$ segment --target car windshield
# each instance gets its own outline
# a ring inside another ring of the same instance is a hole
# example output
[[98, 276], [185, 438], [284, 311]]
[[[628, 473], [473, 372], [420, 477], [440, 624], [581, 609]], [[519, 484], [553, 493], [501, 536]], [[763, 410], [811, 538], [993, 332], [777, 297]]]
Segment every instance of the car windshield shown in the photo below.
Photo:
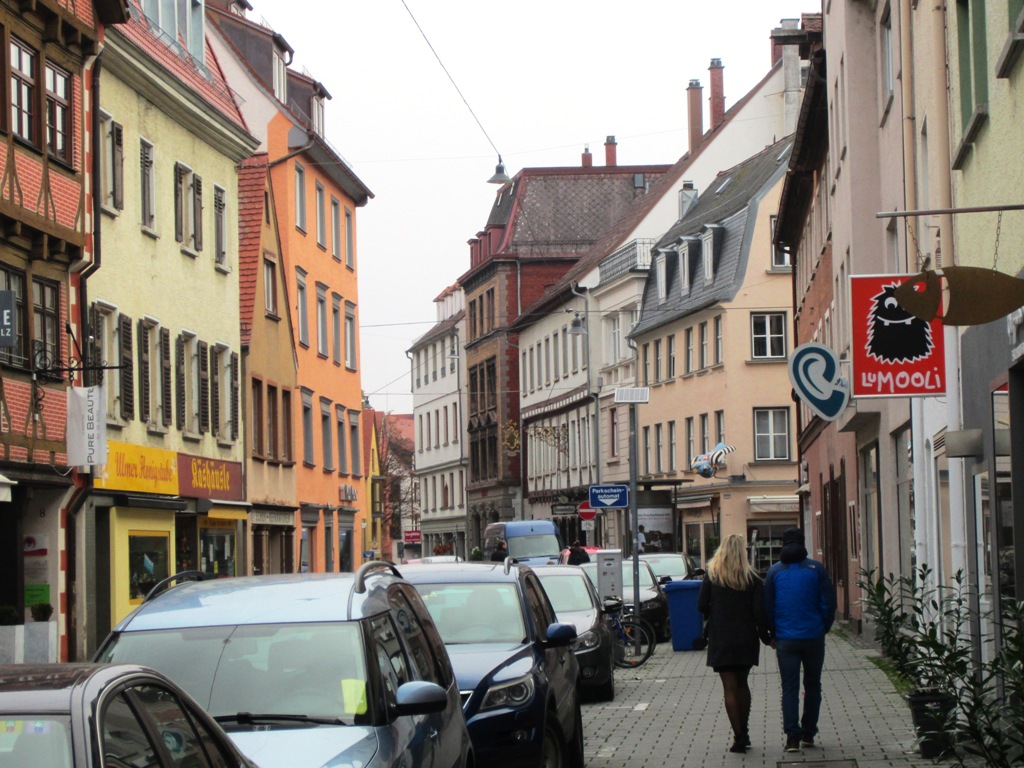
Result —
[[[644, 562], [641, 561], [639, 571], [639, 585], [643, 588], [649, 587], [654, 588], [656, 585], [650, 570]], [[622, 570], [622, 585], [624, 591], [633, 586], [633, 570], [631, 560], [627, 559], [623, 561]], [[594, 585], [597, 585], [597, 564], [592, 562], [580, 566], [591, 580]]]
[[642, 558], [648, 562], [658, 577], [668, 576], [675, 580], [684, 579], [689, 571], [684, 555], [680, 554], [676, 555], [665, 555], [653, 556]]
[[445, 644], [492, 643], [522, 643], [527, 635], [520, 601], [516, 585], [509, 583], [451, 583], [447, 584], [418, 584], [415, 588], [420, 592]]
[[0, 717], [3, 726], [0, 730], [0, 768], [24, 768], [28, 766], [45, 766], [49, 768], [70, 768], [72, 764], [72, 748], [68, 718], [34, 713], [5, 713]]
[[577, 573], [570, 575], [559, 575], [542, 573], [543, 568], [537, 568], [538, 575], [556, 613], [592, 610], [595, 608], [590, 592], [587, 587], [584, 577]]
[[324, 622], [318, 623], [223, 626], [129, 632], [120, 633], [99, 660], [105, 662], [130, 662], [153, 667], [179, 684], [213, 716], [228, 716], [243, 712], [258, 714], [302, 715], [341, 720], [347, 723], [369, 723], [372, 716], [368, 707], [365, 651], [358, 622]]
[[507, 541], [510, 555], [514, 558], [540, 557], [548, 556], [556, 559], [561, 551], [557, 537], [553, 534], [537, 534], [533, 535], [510, 537]]

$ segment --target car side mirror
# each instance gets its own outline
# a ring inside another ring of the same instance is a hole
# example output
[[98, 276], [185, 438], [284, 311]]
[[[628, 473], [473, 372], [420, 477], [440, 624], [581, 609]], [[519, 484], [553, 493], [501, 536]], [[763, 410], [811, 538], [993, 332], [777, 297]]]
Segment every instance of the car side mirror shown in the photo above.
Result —
[[575, 628], [572, 624], [556, 623], [552, 623], [547, 628], [545, 645], [549, 647], [567, 647], [578, 636]]
[[658, 583], [663, 585], [671, 582], [673, 577], [665, 575], [658, 578]]
[[425, 681], [411, 681], [400, 686], [396, 693], [396, 702], [391, 711], [397, 716], [424, 715], [442, 711], [448, 706], [448, 699], [447, 692], [439, 685]]
[[696, 568], [688, 575], [688, 579], [694, 580], [698, 579], [702, 579], [706, 574], [705, 570], [701, 568]]

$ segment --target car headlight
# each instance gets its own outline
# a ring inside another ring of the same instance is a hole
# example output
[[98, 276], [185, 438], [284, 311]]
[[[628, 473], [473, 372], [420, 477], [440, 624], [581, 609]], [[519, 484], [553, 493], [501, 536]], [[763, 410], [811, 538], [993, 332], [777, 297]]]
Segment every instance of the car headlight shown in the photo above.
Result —
[[522, 707], [529, 703], [535, 694], [535, 683], [532, 675], [525, 676], [509, 681], [496, 684], [490, 687], [485, 696], [480, 710], [505, 707]]
[[658, 602], [655, 600], [650, 600], [641, 603], [641, 610], [656, 610], [658, 607]]
[[591, 649], [597, 647], [600, 642], [600, 638], [597, 632], [593, 630], [589, 630], [580, 635], [572, 642], [570, 646], [572, 650], [577, 652]]

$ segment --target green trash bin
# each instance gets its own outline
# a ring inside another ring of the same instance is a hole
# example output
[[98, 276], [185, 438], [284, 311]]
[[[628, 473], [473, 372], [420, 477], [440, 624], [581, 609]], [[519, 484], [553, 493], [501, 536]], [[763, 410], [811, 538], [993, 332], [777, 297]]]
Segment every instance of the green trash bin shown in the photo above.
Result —
[[662, 585], [668, 599], [670, 623], [672, 632], [672, 645], [674, 651], [696, 650], [698, 646], [703, 647], [698, 641], [702, 639], [703, 617], [697, 608], [697, 600], [702, 580], [675, 580]]

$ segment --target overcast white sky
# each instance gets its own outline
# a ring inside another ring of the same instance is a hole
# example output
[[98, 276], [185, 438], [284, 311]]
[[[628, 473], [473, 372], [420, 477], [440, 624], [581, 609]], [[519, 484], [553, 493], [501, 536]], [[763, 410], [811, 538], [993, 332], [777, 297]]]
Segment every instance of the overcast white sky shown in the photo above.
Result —
[[[469, 268], [468, 240], [484, 227], [497, 187], [487, 184], [498, 158], [487, 136], [501, 153], [510, 177], [523, 167], [576, 166], [587, 144], [597, 165], [603, 164], [605, 136], [616, 136], [618, 164], [674, 163], [687, 149], [686, 85], [696, 77], [704, 87], [706, 121], [710, 58], [722, 58], [727, 110], [766, 73], [770, 65], [769, 33], [783, 19], [821, 10], [816, 0], [529, 0], [331, 0], [251, 0], [254, 21], [262, 18], [296, 50], [295, 64], [323, 83], [333, 97], [326, 109], [326, 135], [376, 197], [357, 212], [362, 383], [375, 409], [412, 412], [406, 349], [435, 322], [434, 298]], [[407, 5], [472, 109], [471, 113], [413, 22]]]

